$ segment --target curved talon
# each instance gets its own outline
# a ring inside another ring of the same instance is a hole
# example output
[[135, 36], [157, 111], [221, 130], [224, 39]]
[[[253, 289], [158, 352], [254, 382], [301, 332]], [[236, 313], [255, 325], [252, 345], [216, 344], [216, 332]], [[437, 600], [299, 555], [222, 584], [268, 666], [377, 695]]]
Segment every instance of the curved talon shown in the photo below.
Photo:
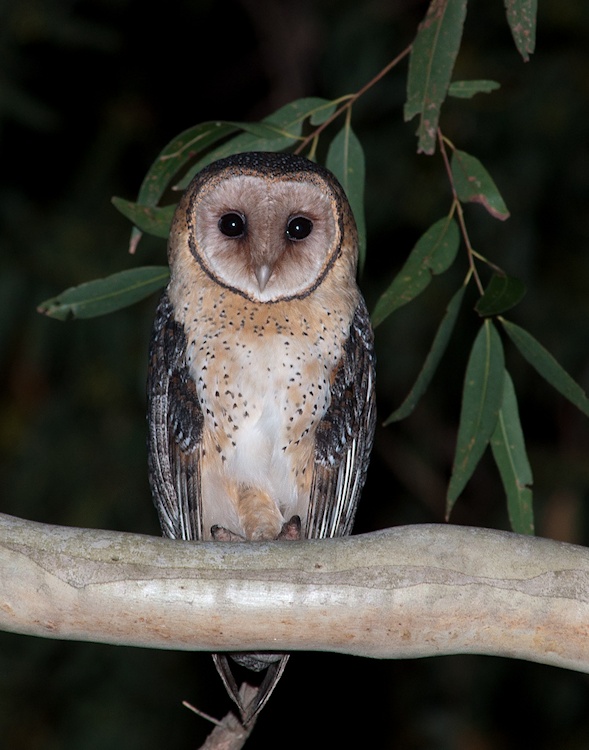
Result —
[[301, 532], [301, 518], [297, 515], [293, 515], [289, 520], [283, 524], [282, 529], [277, 538], [283, 540], [300, 540], [302, 535]]
[[243, 542], [247, 540], [242, 536], [225, 528], [218, 525], [213, 525], [211, 528], [211, 536], [214, 541], [231, 542]]

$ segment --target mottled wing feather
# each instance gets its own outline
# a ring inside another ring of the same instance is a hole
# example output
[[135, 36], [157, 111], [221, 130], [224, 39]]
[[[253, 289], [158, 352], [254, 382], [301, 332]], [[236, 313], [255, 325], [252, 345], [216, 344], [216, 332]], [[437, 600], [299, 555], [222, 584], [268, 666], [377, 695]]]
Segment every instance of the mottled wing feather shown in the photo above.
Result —
[[284, 654], [277, 660], [264, 667], [266, 672], [251, 703], [244, 705], [241, 700], [238, 686], [229, 663], [228, 658], [225, 654], [213, 654], [213, 660], [216, 668], [228, 693], [239, 708], [243, 725], [247, 725], [262, 709], [266, 704], [283, 673], [289, 658], [289, 654]]
[[164, 535], [174, 539], [202, 539], [200, 464], [203, 417], [198, 401], [194, 382], [190, 375], [185, 359], [186, 338], [182, 327], [175, 321], [171, 304], [164, 292], [157, 309], [149, 355], [148, 382], [148, 455], [150, 480], [155, 503]]
[[375, 378], [375, 365], [373, 335], [365, 302], [361, 299], [356, 310], [342, 357], [337, 367], [331, 388], [331, 401], [327, 411], [316, 431], [314, 473], [305, 536], [312, 538], [323, 538], [347, 535], [351, 532], [359, 497], [364, 483], [374, 436], [376, 415], [374, 386]]

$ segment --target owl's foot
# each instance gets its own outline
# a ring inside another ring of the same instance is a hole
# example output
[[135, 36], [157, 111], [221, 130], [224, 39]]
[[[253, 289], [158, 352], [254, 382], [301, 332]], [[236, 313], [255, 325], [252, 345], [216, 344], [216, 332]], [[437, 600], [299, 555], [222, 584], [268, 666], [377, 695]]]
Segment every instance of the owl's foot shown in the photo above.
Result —
[[213, 525], [211, 528], [211, 536], [214, 541], [229, 542], [242, 542], [246, 541], [245, 537], [218, 525]]
[[[283, 523], [281, 530], [275, 538], [278, 540], [301, 540], [301, 520], [298, 515], [294, 515], [287, 521]], [[247, 537], [243, 536], [224, 527], [214, 524], [211, 528], [211, 537], [213, 541], [228, 542], [242, 542], [247, 541]], [[258, 538], [253, 538], [258, 541], [269, 540], [273, 537], [265, 536], [261, 536]]]
[[293, 515], [290, 520], [284, 523], [277, 539], [284, 540], [301, 540], [301, 518], [297, 515]]

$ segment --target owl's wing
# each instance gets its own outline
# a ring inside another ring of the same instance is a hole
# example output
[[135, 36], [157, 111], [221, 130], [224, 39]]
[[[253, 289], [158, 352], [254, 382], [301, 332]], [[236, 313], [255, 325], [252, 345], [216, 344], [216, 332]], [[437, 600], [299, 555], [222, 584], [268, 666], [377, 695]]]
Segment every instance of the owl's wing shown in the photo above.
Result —
[[157, 308], [149, 355], [147, 396], [148, 402], [148, 458], [150, 483], [163, 534], [168, 537], [193, 540], [202, 538], [200, 464], [203, 417], [197, 396], [195, 383], [190, 375], [185, 358], [186, 338], [183, 328], [175, 321], [168, 295], [164, 293]]
[[359, 496], [364, 485], [374, 435], [376, 420], [375, 393], [375, 364], [373, 335], [365, 303], [362, 297], [355, 312], [342, 357], [336, 369], [331, 388], [331, 402], [316, 432], [314, 469], [309, 508], [304, 537], [323, 538], [347, 535], [351, 532]]
[[[212, 655], [215, 666], [229, 695], [234, 701], [239, 709], [243, 725], [248, 726], [266, 704], [283, 673], [289, 658], [289, 654], [279, 654], [273, 661], [269, 661], [262, 667], [258, 666], [250, 667], [257, 671], [265, 669], [265, 673], [251, 701], [247, 704], [243, 702], [241, 692], [238, 686], [227, 655], [218, 653]], [[255, 662], [264, 654], [252, 654], [253, 660]], [[247, 656], [247, 653], [239, 656]]]

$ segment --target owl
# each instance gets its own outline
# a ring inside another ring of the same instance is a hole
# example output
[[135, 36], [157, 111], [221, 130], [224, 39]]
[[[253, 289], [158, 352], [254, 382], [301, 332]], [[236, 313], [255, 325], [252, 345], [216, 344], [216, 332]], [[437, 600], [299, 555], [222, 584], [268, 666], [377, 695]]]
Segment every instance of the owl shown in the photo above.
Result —
[[[175, 211], [168, 246], [170, 280], [157, 309], [150, 348], [148, 383], [148, 450], [150, 483], [164, 536], [177, 539], [245, 542], [335, 537], [350, 534], [360, 493], [364, 484], [375, 427], [374, 359], [373, 336], [365, 303], [356, 283], [357, 233], [353, 215], [343, 189], [331, 172], [304, 157], [285, 153], [247, 152], [213, 162], [194, 177]], [[245, 724], [262, 708], [285, 668], [287, 653], [231, 654], [235, 662], [263, 674], [255, 700], [243, 706], [236, 679], [226, 655], [213, 654], [215, 665]]]

